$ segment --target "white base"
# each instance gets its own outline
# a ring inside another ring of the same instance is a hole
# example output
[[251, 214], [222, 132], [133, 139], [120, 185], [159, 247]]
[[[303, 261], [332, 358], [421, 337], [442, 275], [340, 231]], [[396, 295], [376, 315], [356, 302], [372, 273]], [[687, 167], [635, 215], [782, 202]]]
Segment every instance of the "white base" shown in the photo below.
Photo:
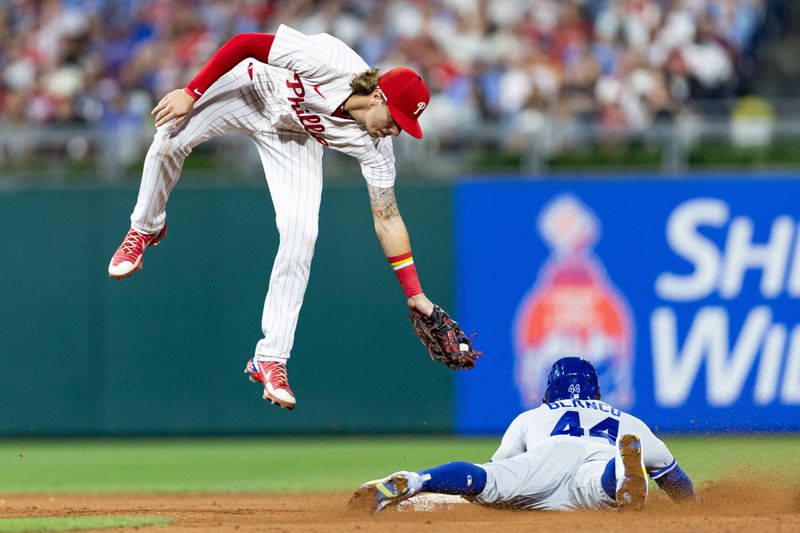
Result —
[[448, 510], [458, 505], [468, 504], [471, 503], [460, 496], [429, 493], [423, 493], [401, 502], [395, 506], [396, 510], [402, 512], [428, 512], [433, 511]]

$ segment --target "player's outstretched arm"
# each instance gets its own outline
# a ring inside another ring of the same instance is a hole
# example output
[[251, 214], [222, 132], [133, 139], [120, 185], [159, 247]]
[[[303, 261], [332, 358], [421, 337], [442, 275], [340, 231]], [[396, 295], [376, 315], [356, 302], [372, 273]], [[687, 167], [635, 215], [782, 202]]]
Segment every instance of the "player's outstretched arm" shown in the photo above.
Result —
[[641, 420], [635, 417], [629, 417], [633, 422], [636, 432], [642, 438], [642, 447], [646, 451], [645, 455], [646, 467], [653, 480], [675, 501], [691, 500], [694, 496], [693, 486], [690, 478], [680, 467], [664, 442], [654, 435], [650, 428]]
[[676, 464], [674, 468], [665, 474], [655, 479], [658, 486], [668, 494], [673, 501], [689, 501], [694, 499], [694, 493], [692, 481], [686, 473]]
[[423, 293], [411, 252], [410, 241], [406, 227], [399, 211], [393, 187], [382, 188], [368, 185], [371, 207], [376, 235], [406, 294], [408, 307], [427, 316], [433, 312], [435, 306]]
[[440, 307], [433, 304], [422, 291], [410, 249], [410, 242], [406, 227], [400, 214], [392, 187], [380, 188], [368, 184], [375, 231], [385, 253], [406, 294], [408, 307], [413, 311], [410, 316], [414, 332], [428, 351], [432, 359], [440, 362], [453, 369], [469, 369], [474, 367], [476, 359], [482, 354], [472, 347], [471, 337], [467, 336], [455, 321]]
[[194, 104], [216, 80], [246, 58], [250, 57], [267, 64], [270, 51], [275, 38], [274, 34], [258, 33], [245, 33], [237, 35], [224, 44], [209, 60], [191, 82], [183, 89], [178, 89], [170, 92], [159, 102], [150, 113], [155, 116], [156, 128], [173, 120], [177, 126], [192, 109]]

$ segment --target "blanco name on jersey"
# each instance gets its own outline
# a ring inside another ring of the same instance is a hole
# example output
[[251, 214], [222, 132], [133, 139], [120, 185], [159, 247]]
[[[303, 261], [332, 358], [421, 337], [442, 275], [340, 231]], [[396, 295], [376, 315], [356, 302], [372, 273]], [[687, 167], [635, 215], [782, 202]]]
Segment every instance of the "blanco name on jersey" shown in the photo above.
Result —
[[564, 436], [587, 439], [613, 447], [619, 435], [636, 432], [641, 438], [645, 465], [652, 478], [657, 478], [671, 470], [676, 464], [674, 458], [664, 443], [658, 439], [643, 421], [600, 400], [567, 399], [543, 404], [537, 408], [522, 413], [510, 424], [504, 435], [500, 446], [492, 457], [493, 461], [513, 457], [526, 451], [545, 439]]
[[621, 417], [621, 411], [606, 403], [598, 400], [587, 400], [573, 399], [571, 400], [562, 400], [555, 402], [542, 404], [553, 410], [563, 408], [578, 408], [593, 409], [610, 414], [615, 417]]

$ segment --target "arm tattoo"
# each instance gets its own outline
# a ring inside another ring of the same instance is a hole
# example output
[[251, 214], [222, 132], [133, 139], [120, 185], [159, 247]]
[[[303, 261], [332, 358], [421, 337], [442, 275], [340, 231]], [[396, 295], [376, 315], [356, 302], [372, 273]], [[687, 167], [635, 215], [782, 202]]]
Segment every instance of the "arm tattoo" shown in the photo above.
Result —
[[371, 206], [374, 216], [379, 219], [388, 219], [399, 215], [399, 211], [396, 200], [393, 187], [385, 188], [381, 188], [368, 185]]

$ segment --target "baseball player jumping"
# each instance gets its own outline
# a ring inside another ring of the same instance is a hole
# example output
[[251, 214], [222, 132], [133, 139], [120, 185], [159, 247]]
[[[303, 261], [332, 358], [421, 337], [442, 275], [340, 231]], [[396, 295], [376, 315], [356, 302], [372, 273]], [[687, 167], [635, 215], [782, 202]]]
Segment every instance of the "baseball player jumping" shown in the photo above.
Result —
[[682, 470], [663, 442], [656, 437], [644, 422], [601, 401], [596, 371], [590, 363], [578, 357], [566, 357], [556, 361], [550, 371], [542, 405], [519, 415], [506, 430], [499, 447], [488, 463], [480, 465], [464, 462], [449, 463], [419, 472], [400, 471], [385, 478], [365, 483], [353, 496], [350, 503], [353, 508], [379, 511], [423, 492], [460, 495], [476, 503], [531, 510], [624, 509], [638, 510], [643, 507], [648, 491], [647, 474], [675, 501], [694, 499], [692, 481]]
[[288, 410], [297, 404], [287, 378], [286, 363], [290, 356], [297, 322], [307, 284], [317, 234], [322, 185], [322, 147], [329, 147], [352, 156], [359, 162], [367, 185], [378, 239], [405, 292], [409, 308], [429, 317], [435, 306], [423, 293], [411, 253], [409, 237], [394, 194], [395, 171], [392, 138], [404, 130], [415, 138], [423, 137], [418, 119], [429, 103], [429, 90], [420, 76], [410, 68], [398, 67], [381, 74], [341, 41], [327, 34], [305, 35], [282, 24], [276, 34], [239, 34], [221, 47], [186, 87], [168, 93], [153, 110], [157, 131], [146, 157], [137, 202], [130, 218], [131, 227], [108, 265], [109, 276], [122, 279], [142, 268], [144, 250], [159, 243], [166, 234], [166, 203], [180, 176], [183, 162], [197, 144], [235, 130], [249, 136], [258, 148], [275, 210], [280, 239], [262, 315], [263, 338], [256, 345], [254, 357], [247, 362], [245, 373], [264, 386], [263, 398]]

